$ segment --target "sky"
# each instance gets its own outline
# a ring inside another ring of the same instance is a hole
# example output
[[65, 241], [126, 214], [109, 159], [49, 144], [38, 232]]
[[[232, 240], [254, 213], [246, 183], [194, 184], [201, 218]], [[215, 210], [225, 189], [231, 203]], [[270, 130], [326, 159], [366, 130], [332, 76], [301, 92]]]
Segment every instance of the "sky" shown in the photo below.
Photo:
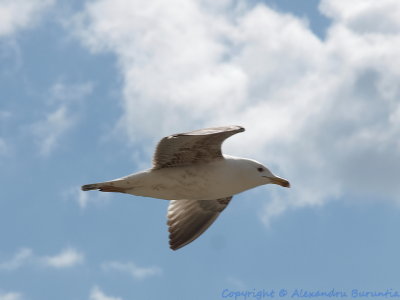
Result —
[[[0, 300], [21, 300], [236, 299], [268, 299], [255, 292], [273, 290], [277, 299], [295, 299], [294, 291], [343, 291], [351, 299], [353, 290], [377, 292], [398, 291], [400, 207], [400, 84], [400, 2], [396, 0], [310, 0], [306, 1], [274, 0], [151, 0], [102, 0], [72, 1], [48, 0], [0, 0], [0, 276]], [[247, 130], [227, 140], [223, 147], [224, 153], [256, 159], [266, 165], [276, 174], [289, 180], [293, 187], [264, 186], [236, 195], [229, 206], [202, 237], [178, 251], [169, 250], [166, 220], [167, 201], [121, 194], [80, 191], [80, 185], [118, 178], [150, 167], [154, 146], [164, 135], [229, 124], [242, 125]], [[277, 293], [283, 289], [289, 294], [281, 297]]]

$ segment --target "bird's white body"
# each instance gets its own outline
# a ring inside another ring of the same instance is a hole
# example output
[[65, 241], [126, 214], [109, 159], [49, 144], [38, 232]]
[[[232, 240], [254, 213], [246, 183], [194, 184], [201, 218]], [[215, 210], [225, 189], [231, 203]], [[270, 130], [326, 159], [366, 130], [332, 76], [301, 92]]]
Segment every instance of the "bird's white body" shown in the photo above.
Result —
[[107, 184], [123, 189], [125, 193], [141, 196], [171, 200], [213, 200], [228, 197], [266, 183], [265, 178], [249, 175], [254, 173], [253, 169], [256, 162], [248, 159], [238, 158], [230, 156], [224, 156], [226, 158], [207, 163], [181, 167], [157, 169], [153, 170], [152, 169], [107, 182]]

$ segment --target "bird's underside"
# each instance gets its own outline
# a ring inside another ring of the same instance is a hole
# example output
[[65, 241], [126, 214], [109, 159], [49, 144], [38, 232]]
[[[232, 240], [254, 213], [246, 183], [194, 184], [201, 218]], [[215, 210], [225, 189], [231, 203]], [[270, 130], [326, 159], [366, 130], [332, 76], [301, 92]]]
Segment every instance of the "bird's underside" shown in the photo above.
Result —
[[[174, 168], [212, 162], [223, 158], [221, 150], [221, 146], [224, 140], [237, 133], [244, 131], [244, 128], [239, 126], [227, 126], [198, 130], [186, 133], [176, 134], [163, 138], [157, 146], [153, 159], [153, 166], [152, 170], [158, 170], [166, 168]], [[176, 250], [188, 244], [199, 237], [216, 219], [229, 203], [233, 196], [212, 200], [171, 200], [168, 208], [167, 221], [169, 228], [170, 248]], [[127, 189], [120, 185], [113, 184], [113, 181], [91, 184], [82, 186], [82, 191], [97, 190], [104, 192], [115, 192], [126, 193]]]

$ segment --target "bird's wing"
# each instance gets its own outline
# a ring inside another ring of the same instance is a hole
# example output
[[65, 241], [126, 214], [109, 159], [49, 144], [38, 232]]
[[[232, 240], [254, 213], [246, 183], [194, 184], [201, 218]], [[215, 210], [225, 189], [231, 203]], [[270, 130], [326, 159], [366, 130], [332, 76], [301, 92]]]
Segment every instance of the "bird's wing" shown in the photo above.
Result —
[[244, 131], [244, 128], [239, 126], [226, 126], [224, 127], [219, 127], [203, 129], [190, 132], [171, 135], [163, 138], [157, 146], [153, 159], [153, 169], [158, 169], [162, 168], [183, 166], [201, 162], [209, 162], [213, 160], [223, 158], [221, 150], [221, 146], [224, 140], [237, 133]]
[[216, 219], [219, 215], [226, 207], [232, 199], [232, 195], [230, 197], [213, 200], [171, 200], [168, 209], [168, 213], [167, 215], [168, 219], [170, 246], [171, 250], [176, 250], [188, 244], [200, 236]]

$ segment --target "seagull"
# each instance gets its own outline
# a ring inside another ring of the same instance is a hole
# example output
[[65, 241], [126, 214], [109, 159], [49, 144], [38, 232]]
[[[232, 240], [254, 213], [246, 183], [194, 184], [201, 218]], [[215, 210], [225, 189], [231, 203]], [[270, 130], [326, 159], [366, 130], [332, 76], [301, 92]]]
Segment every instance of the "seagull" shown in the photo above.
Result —
[[234, 195], [261, 185], [274, 184], [289, 188], [290, 184], [287, 180], [275, 175], [265, 166], [255, 160], [225, 155], [222, 154], [221, 145], [228, 137], [246, 130], [240, 126], [223, 126], [170, 135], [161, 139], [156, 148], [151, 169], [136, 173], [110, 181], [84, 185], [80, 188], [84, 191], [97, 190], [104, 192], [115, 192], [162, 199], [170, 200], [167, 215], [169, 231], [169, 242], [171, 250], [176, 250], [190, 243], [199, 237], [216, 219], [219, 215], [228, 205]]

